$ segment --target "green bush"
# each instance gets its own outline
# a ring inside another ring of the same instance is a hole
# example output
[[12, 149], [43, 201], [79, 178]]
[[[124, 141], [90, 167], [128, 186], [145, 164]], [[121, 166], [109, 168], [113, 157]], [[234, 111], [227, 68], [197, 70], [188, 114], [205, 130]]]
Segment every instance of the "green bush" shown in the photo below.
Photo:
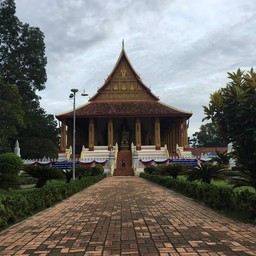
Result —
[[66, 182], [68, 183], [72, 180], [73, 176], [73, 170], [71, 169], [67, 169], [66, 171], [65, 169], [65, 173], [64, 171], [66, 178]]
[[146, 173], [141, 173], [140, 175], [141, 177], [181, 193], [187, 196], [203, 202], [208, 206], [215, 209], [225, 211], [228, 213], [233, 212], [243, 215], [244, 217], [253, 222], [256, 221], [256, 194], [252, 193], [247, 190], [240, 192], [236, 192], [231, 188], [219, 187], [205, 183], [199, 183], [181, 180], [174, 179], [170, 177], [155, 175], [150, 175]]
[[36, 184], [37, 180], [37, 179], [28, 175], [23, 175], [19, 176], [19, 184], [21, 185]]
[[93, 168], [91, 167], [83, 166], [80, 166], [76, 167], [76, 178], [81, 179], [82, 177], [91, 176], [93, 172]]
[[102, 175], [104, 173], [104, 169], [102, 165], [101, 164], [97, 164], [92, 168], [92, 172], [91, 175], [93, 176]]
[[24, 172], [33, 177], [38, 179], [37, 180], [36, 187], [38, 188], [42, 187], [46, 184], [48, 180], [55, 179], [64, 179], [65, 177], [64, 172], [59, 169], [53, 167], [43, 166], [26, 165], [25, 167], [24, 165]]
[[153, 173], [151, 174], [162, 175], [168, 175], [167, 167], [168, 166], [164, 164], [160, 164], [156, 166], [155, 165], [155, 169]]
[[167, 175], [171, 176], [176, 179], [179, 174], [181, 173], [182, 169], [182, 165], [178, 164], [168, 164], [170, 165], [166, 165], [166, 171]]
[[13, 189], [19, 188], [20, 183], [19, 180], [18, 175], [10, 174], [1, 174], [0, 172], [0, 185], [1, 189], [6, 189], [4, 190]]
[[182, 165], [174, 164], [161, 164], [157, 166], [151, 165], [147, 166], [144, 168], [144, 172], [148, 174], [153, 174], [165, 176], [170, 176], [176, 179], [179, 174], [181, 173], [182, 169]]
[[153, 165], [149, 165], [144, 168], [144, 172], [148, 174], [155, 174], [156, 170], [157, 167]]
[[13, 153], [3, 153], [5, 154], [0, 154], [0, 173], [2, 174], [6, 174], [17, 175], [21, 169], [23, 165], [23, 162], [20, 157], [19, 157]]
[[103, 176], [98, 175], [93, 177], [87, 177], [67, 183], [59, 185], [50, 184], [45, 186], [41, 188], [33, 189], [33, 191], [23, 192], [18, 194], [16, 193], [10, 193], [0, 196], [0, 230], [23, 219], [28, 216], [34, 213], [44, 209], [51, 206], [60, 201], [74, 194], [95, 183], [103, 179]]
[[0, 187], [3, 189], [17, 188], [19, 187], [19, 183], [18, 174], [22, 168], [23, 164], [22, 160], [16, 155], [12, 153], [5, 153], [0, 155]]
[[[84, 177], [91, 176], [102, 175], [104, 172], [104, 168], [99, 164], [98, 164], [93, 167], [85, 166], [77, 166], [75, 170], [75, 175], [76, 179], [80, 179]], [[65, 174], [66, 174], [66, 181], [67, 183], [71, 181], [73, 177], [73, 170], [71, 169], [69, 170], [67, 170]]]

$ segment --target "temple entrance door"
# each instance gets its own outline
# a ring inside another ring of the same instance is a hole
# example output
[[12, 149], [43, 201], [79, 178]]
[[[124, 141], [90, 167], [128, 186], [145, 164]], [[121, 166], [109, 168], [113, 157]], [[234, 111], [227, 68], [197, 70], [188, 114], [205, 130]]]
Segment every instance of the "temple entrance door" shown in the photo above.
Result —
[[121, 119], [117, 119], [115, 123], [116, 125], [114, 129], [114, 138], [117, 143], [118, 143], [119, 151], [130, 151], [131, 147], [131, 143], [133, 142], [134, 138], [134, 119], [130, 118], [125, 118]]
[[129, 150], [130, 146], [129, 145], [129, 132], [124, 129], [123, 130], [121, 136], [121, 142], [120, 149], [124, 151], [125, 149], [126, 151]]

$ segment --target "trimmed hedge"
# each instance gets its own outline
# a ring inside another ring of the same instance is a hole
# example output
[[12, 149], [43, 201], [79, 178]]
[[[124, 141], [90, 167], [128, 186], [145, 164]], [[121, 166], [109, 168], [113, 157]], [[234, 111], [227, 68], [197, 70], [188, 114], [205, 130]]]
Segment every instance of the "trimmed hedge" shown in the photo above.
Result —
[[55, 204], [88, 187], [96, 183], [105, 177], [98, 175], [84, 178], [69, 183], [65, 183], [58, 185], [49, 184], [41, 188], [35, 189], [32, 191], [27, 192], [23, 192], [19, 194], [9, 194], [1, 195], [0, 200], [0, 230], [25, 218], [31, 215], [36, 212], [40, 211]]
[[151, 165], [147, 166], [144, 168], [144, 172], [148, 174], [153, 174], [166, 176], [170, 176], [176, 179], [178, 175], [182, 172], [183, 166], [184, 165], [176, 164], [162, 164], [155, 166], [156, 165]]
[[7, 190], [10, 188], [18, 188], [19, 186], [18, 172], [22, 169], [23, 163], [23, 162], [20, 157], [19, 157], [13, 153], [2, 153], [4, 154], [0, 154], [0, 187]]
[[28, 175], [33, 176], [31, 177], [37, 178], [36, 186], [37, 188], [41, 188], [46, 185], [46, 184], [48, 180], [57, 179], [61, 180], [62, 178], [64, 181], [65, 176], [62, 170], [59, 169], [54, 167], [44, 166], [26, 165], [24, 167], [24, 172]]
[[214, 209], [221, 210], [231, 213], [237, 212], [236, 213], [241, 215], [245, 218], [252, 222], [256, 222], [256, 194], [252, 193], [247, 190], [240, 192], [236, 192], [231, 188], [218, 187], [216, 186], [204, 183], [199, 184], [197, 183], [187, 181], [179, 180], [169, 177], [157, 175], [153, 175], [142, 173], [139, 175], [143, 178], [163, 186], [169, 188], [182, 194], [195, 199], [201, 201], [210, 207]]

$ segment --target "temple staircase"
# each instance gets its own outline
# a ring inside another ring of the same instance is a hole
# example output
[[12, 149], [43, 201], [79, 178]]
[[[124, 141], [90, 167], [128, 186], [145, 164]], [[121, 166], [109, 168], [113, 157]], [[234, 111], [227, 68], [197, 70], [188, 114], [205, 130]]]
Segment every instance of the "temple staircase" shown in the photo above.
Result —
[[[131, 151], [119, 151], [118, 154], [117, 159], [116, 168], [114, 171], [113, 176], [134, 176], [134, 173], [132, 167], [132, 155]], [[125, 167], [122, 167], [122, 160], [125, 160]]]

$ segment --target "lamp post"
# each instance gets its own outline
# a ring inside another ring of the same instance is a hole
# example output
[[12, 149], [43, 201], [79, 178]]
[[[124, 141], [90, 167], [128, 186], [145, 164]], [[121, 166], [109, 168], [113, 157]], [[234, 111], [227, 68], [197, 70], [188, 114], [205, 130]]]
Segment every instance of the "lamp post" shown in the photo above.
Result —
[[[73, 148], [72, 152], [73, 158], [73, 180], [75, 180], [75, 167], [76, 169], [75, 162], [75, 142], [76, 130], [75, 132], [76, 126], [76, 114], [75, 110], [76, 111], [75, 107], [76, 94], [79, 90], [74, 88], [75, 89], [71, 89], [71, 93], [72, 92], [69, 97], [72, 98], [73, 98]], [[88, 96], [88, 94], [86, 94], [83, 90], [82, 96]]]
[[72, 98], [73, 98], [73, 148], [72, 152], [73, 158], [73, 180], [75, 180], [75, 126], [76, 128], [75, 120], [76, 122], [75, 117], [75, 102], [76, 94], [78, 91], [78, 89], [71, 89], [71, 92], [74, 93], [69, 96]]

